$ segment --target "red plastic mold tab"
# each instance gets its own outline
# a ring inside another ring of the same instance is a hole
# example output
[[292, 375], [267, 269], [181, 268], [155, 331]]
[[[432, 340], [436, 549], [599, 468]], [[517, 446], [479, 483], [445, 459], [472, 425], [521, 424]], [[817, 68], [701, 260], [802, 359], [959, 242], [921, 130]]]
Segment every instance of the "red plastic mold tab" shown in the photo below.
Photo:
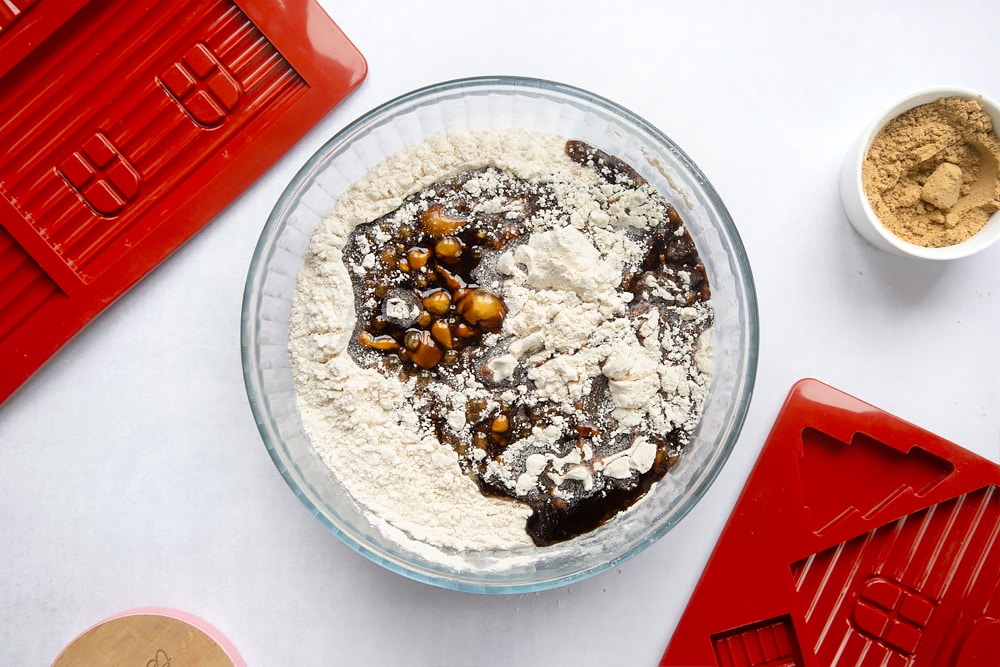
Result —
[[66, 341], [214, 217], [359, 84], [368, 72], [363, 56], [313, 0], [180, 0], [138, 3], [127, 0], [0, 0], [0, 403], [7, 398]]
[[660, 663], [664, 667], [868, 667], [982, 667], [1000, 664], [1000, 466], [815, 380], [802, 380], [793, 387]]

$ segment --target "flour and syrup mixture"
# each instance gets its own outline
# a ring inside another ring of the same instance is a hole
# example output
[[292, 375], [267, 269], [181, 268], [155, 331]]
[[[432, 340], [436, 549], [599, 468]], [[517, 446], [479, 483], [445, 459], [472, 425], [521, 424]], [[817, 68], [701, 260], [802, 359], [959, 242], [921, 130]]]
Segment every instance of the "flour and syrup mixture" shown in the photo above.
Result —
[[551, 545], [589, 532], [641, 499], [680, 457], [699, 419], [710, 381], [713, 313], [708, 281], [696, 249], [675, 209], [626, 163], [581, 142], [525, 130], [491, 130], [441, 134], [386, 160], [349, 189], [313, 234], [293, 300], [289, 346], [302, 422], [318, 453], [371, 519], [388, 537], [455, 551]]

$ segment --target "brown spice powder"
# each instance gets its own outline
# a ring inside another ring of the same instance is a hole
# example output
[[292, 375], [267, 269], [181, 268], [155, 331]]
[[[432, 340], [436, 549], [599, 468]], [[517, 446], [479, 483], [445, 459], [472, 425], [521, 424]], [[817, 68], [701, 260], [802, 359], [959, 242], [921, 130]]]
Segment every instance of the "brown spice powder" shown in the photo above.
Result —
[[905, 241], [925, 247], [944, 247], [964, 241], [979, 231], [1000, 207], [1000, 142], [990, 118], [978, 100], [950, 96], [913, 108], [895, 117], [876, 135], [862, 166], [862, 180], [866, 195], [876, 215], [891, 232]]

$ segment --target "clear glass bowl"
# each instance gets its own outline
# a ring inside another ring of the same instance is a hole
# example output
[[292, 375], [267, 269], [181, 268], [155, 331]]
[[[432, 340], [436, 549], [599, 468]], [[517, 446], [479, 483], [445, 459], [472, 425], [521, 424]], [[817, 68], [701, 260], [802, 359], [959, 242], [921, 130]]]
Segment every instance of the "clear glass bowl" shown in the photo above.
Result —
[[[667, 136], [628, 110], [591, 93], [559, 83], [515, 77], [485, 77], [445, 82], [408, 93], [365, 114], [330, 140], [304, 165], [280, 198], [265, 225], [249, 269], [242, 313], [242, 353], [247, 394], [263, 440], [279, 472], [307, 508], [342, 541], [374, 562], [413, 579], [447, 588], [486, 593], [531, 592], [574, 582], [614, 567], [659, 539], [699, 501], [724, 465], [737, 439], [748, 408], [756, 371], [758, 344], [757, 305], [750, 268], [739, 235], [721, 199], [699, 169]], [[386, 157], [442, 131], [485, 127], [519, 127], [582, 140], [631, 164], [677, 208], [698, 248], [712, 286], [715, 314], [714, 373], [703, 416], [687, 450], [663, 480], [656, 484], [643, 500], [591, 533], [551, 547], [459, 554], [462, 563], [454, 568], [389, 542], [373, 527], [313, 449], [299, 418], [288, 355], [288, 328], [293, 290], [312, 232], [347, 187]]]

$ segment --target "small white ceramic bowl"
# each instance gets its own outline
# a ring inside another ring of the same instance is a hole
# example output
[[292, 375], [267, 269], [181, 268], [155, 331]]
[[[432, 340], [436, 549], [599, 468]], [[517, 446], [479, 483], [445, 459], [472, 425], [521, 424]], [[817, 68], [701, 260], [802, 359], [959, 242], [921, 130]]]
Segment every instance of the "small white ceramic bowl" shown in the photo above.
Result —
[[957, 96], [969, 99], [978, 99], [992, 120], [995, 130], [1000, 129], [1000, 104], [977, 91], [958, 87], [936, 87], [919, 90], [904, 97], [890, 107], [873, 122], [850, 150], [842, 168], [840, 183], [841, 201], [850, 222], [862, 237], [878, 248], [896, 254], [931, 260], [948, 260], [966, 257], [986, 249], [1000, 239], [1000, 212], [993, 214], [986, 225], [977, 233], [963, 242], [946, 247], [928, 248], [907, 242], [894, 234], [881, 222], [873, 210], [866, 195], [862, 180], [862, 165], [873, 141], [878, 134], [893, 118], [915, 107], [944, 98]]

